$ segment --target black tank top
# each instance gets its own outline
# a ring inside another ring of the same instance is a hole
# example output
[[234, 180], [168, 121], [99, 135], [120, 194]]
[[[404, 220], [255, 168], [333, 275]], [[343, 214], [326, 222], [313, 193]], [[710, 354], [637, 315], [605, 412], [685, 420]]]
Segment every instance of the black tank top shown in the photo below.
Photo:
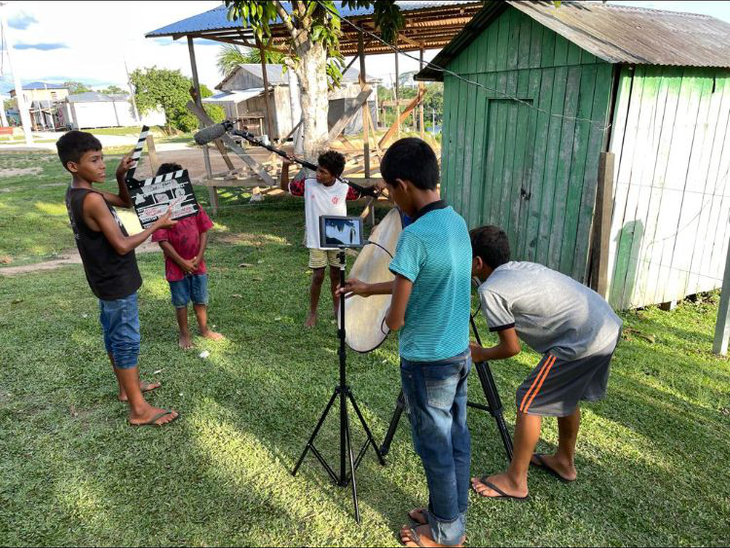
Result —
[[[124, 298], [136, 292], [142, 284], [141, 276], [137, 265], [134, 250], [124, 255], [119, 255], [101, 231], [94, 231], [85, 223], [83, 215], [83, 203], [87, 194], [97, 191], [90, 189], [68, 187], [65, 201], [78, 250], [82, 260], [88, 282], [93, 292], [101, 300], [114, 300]], [[118, 224], [125, 237], [129, 235], [117, 215], [115, 210], [105, 201], [110, 212]]]

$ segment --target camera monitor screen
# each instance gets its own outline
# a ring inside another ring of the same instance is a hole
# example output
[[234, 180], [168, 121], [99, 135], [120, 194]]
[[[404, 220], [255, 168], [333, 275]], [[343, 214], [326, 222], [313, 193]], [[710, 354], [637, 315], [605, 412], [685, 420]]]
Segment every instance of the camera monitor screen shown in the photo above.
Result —
[[320, 246], [323, 248], [352, 248], [364, 246], [363, 229], [362, 219], [358, 217], [326, 216], [320, 216]]

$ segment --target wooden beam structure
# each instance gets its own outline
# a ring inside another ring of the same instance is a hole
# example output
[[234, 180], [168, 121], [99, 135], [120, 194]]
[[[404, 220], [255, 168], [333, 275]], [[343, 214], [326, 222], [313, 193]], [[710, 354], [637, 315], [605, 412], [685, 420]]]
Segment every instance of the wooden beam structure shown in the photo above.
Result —
[[265, 55], [265, 49], [262, 43], [257, 38], [256, 43], [260, 52], [262, 72], [264, 85], [264, 100], [266, 113], [266, 117], [268, 137], [271, 142], [274, 138], [272, 121], [273, 123], [270, 106], [270, 90], [268, 76], [267, 65]]
[[[261, 180], [261, 183], [270, 186], [275, 186], [276, 184], [274, 180], [264, 167], [242, 149], [229, 134], [224, 134], [222, 139], [227, 146], [242, 159]], [[187, 103], [187, 108], [196, 116], [203, 126], [213, 125], [213, 122], [204, 110], [191, 101]], [[212, 173], [207, 172], [208, 178], [211, 178]]]
[[[424, 106], [422, 100], [419, 104], [419, 121], [420, 137], [422, 140], [425, 138], [424, 117]], [[421, 43], [420, 56], [420, 63], [419, 70], [422, 70], [424, 67], [424, 49]], [[421, 81], [419, 84], [419, 91], [425, 95], [425, 84]]]
[[[201, 94], [195, 54], [194, 48], [193, 37], [188, 36], [188, 44], [191, 67], [193, 77], [194, 93], [194, 97], [195, 105], [204, 113]], [[216, 189], [209, 189], [209, 196], [210, 202], [214, 215], [217, 211], [218, 207], [218, 199]], [[204, 161], [207, 176], [210, 177], [212, 173], [208, 148], [204, 147], [203, 151]], [[199, 128], [205, 127], [205, 124], [199, 120]]]
[[[362, 107], [363, 144], [364, 164], [365, 177], [370, 177], [370, 161], [369, 138], [369, 123], [368, 125], [369, 113], [368, 98], [370, 94], [368, 93]], [[359, 40], [359, 46], [360, 72], [359, 77], [361, 88], [364, 91], [368, 85], [366, 79], [366, 72], [364, 48], [364, 38], [362, 33], [360, 33]]]
[[[441, 49], [451, 41], [483, 6], [483, 2], [475, 1], [462, 4], [455, 4], [444, 3], [430, 7], [401, 11], [406, 25], [400, 30], [400, 50], [417, 52], [423, 47], [427, 49]], [[148, 37], [170, 36], [175, 40], [186, 37], [199, 38], [244, 46], [256, 49], [254, 33], [250, 30], [237, 26], [226, 25], [219, 28], [209, 28], [181, 33], [158, 34], [150, 33]], [[341, 25], [342, 33], [339, 42], [339, 51], [344, 56], [355, 56], [358, 52], [360, 31], [343, 21]], [[288, 31], [283, 24], [271, 25], [273, 42], [266, 47], [273, 51], [287, 52]], [[376, 33], [373, 14], [355, 16], [347, 16], [347, 20], [362, 28]], [[364, 49], [365, 55], [392, 53], [392, 48], [378, 40], [373, 39], [366, 44]]]
[[605, 299], [607, 298], [608, 282], [608, 270], [611, 220], [614, 196], [613, 189], [615, 153], [601, 151], [599, 160], [597, 189], [593, 229], [592, 259], [590, 263], [590, 287]]
[[411, 101], [404, 111], [389, 129], [379, 142], [378, 145], [381, 149], [393, 136], [393, 135], [399, 131], [400, 125], [411, 113], [422, 100], [425, 93], [425, 89], [419, 89], [418, 94]]

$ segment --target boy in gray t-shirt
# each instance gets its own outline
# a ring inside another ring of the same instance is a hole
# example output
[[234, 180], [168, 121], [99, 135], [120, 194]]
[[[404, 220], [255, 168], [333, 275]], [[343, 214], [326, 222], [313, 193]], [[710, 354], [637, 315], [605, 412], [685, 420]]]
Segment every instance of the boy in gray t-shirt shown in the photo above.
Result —
[[[598, 294], [567, 276], [538, 264], [526, 262], [510, 262], [509, 242], [503, 230], [493, 226], [486, 226], [470, 231], [473, 259], [472, 274], [483, 282], [479, 289], [479, 295], [490, 330], [498, 333], [499, 345], [489, 348], [471, 344], [473, 362], [510, 358], [521, 351], [520, 339], [544, 356], [517, 391], [517, 418], [514, 453], [509, 469], [504, 473], [472, 480], [472, 488], [483, 497], [525, 500], [528, 496], [527, 475], [530, 464], [541, 468], [565, 482], [575, 481], [577, 474], [574, 464], [575, 447], [580, 421], [579, 401], [595, 401], [605, 396], [611, 358], [620, 337], [622, 322]], [[559, 444], [555, 455], [532, 454], [540, 435], [542, 416], [558, 416]]]

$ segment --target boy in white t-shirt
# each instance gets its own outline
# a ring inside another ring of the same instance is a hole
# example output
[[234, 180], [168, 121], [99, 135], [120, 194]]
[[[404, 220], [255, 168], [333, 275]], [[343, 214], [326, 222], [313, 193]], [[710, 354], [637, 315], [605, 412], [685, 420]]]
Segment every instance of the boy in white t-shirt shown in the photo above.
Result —
[[284, 162], [281, 179], [281, 189], [289, 191], [291, 195], [305, 197], [305, 210], [306, 228], [305, 245], [310, 250], [309, 266], [313, 271], [310, 293], [310, 309], [305, 324], [306, 328], [316, 326], [318, 304], [325, 273], [325, 269], [328, 264], [335, 317], [337, 316], [337, 298], [335, 293], [339, 280], [339, 268], [338, 251], [320, 248], [319, 217], [323, 215], [347, 216], [346, 200], [358, 200], [361, 196], [359, 192], [337, 179], [341, 176], [345, 166], [345, 157], [338, 152], [329, 150], [318, 157], [316, 178], [297, 177], [288, 184], [288, 161]]

